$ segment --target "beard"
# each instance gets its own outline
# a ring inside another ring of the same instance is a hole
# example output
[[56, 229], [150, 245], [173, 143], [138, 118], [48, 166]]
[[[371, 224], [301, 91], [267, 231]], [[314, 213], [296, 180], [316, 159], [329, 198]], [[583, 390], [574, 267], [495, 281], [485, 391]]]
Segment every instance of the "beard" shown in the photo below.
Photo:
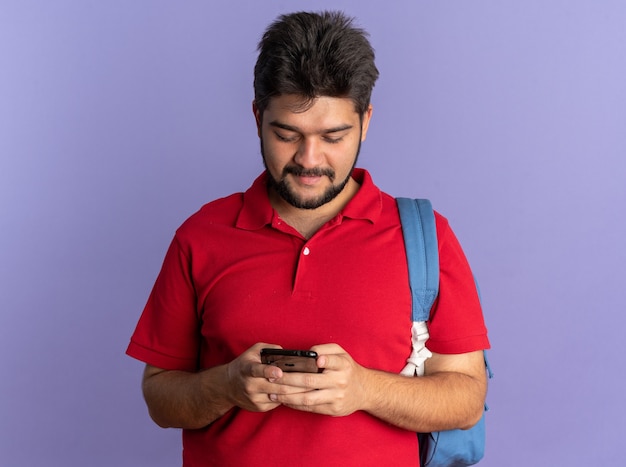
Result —
[[[343, 190], [350, 179], [357, 162], [360, 151], [361, 145], [360, 139], [353, 163], [346, 177], [337, 184], [335, 184], [336, 175], [334, 170], [330, 168], [320, 168], [306, 169], [298, 165], [288, 165], [284, 167], [280, 179], [275, 179], [270, 172], [267, 167], [263, 142], [261, 137], [261, 152], [268, 179], [268, 183], [269, 187], [274, 189], [279, 196], [291, 205], [297, 208], [310, 210], [319, 208], [336, 198]], [[289, 173], [295, 176], [326, 176], [330, 179], [331, 184], [322, 194], [315, 198], [311, 199], [304, 199], [295, 192], [286, 178]]]

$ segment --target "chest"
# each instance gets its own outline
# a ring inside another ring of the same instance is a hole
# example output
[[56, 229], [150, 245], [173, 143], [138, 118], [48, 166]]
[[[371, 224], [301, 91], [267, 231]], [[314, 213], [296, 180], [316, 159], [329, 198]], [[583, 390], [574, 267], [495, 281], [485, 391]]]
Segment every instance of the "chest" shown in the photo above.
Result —
[[340, 345], [362, 364], [391, 371], [401, 368], [410, 351], [410, 295], [402, 234], [399, 226], [384, 227], [361, 221], [348, 221], [335, 228], [320, 232], [308, 240], [293, 235], [281, 234], [268, 230], [230, 232], [237, 236], [237, 248], [210, 248], [194, 273], [203, 342], [203, 366], [210, 366], [230, 359], [257, 342], [277, 344], [287, 348], [307, 349], [316, 344], [335, 343]]

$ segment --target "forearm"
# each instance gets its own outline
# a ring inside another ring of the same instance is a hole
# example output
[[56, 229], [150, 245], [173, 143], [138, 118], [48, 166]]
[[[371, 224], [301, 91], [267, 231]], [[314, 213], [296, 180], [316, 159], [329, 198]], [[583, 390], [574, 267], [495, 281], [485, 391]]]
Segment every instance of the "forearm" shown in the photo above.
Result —
[[484, 408], [485, 383], [469, 375], [453, 372], [444, 372], [422, 377], [408, 377], [371, 370], [367, 370], [366, 394], [364, 410], [382, 420], [410, 431], [427, 432], [471, 427], [479, 420]]
[[270, 399], [292, 408], [299, 410], [334, 416], [347, 416], [358, 410], [364, 411], [389, 423], [411, 431], [426, 432], [471, 427], [478, 421], [483, 411], [487, 383], [482, 351], [452, 355], [432, 354], [425, 364], [425, 376], [411, 377], [366, 368], [360, 365], [342, 348], [336, 344], [326, 344], [312, 347], [320, 356], [316, 364], [325, 370], [320, 374], [308, 374], [286, 373], [278, 382], [285, 385], [303, 387], [308, 392], [289, 394], [279, 392], [271, 394]]
[[143, 382], [143, 393], [151, 417], [159, 426], [192, 429], [205, 427], [229, 411], [234, 405], [229, 399], [225, 390], [228, 381], [227, 366], [223, 365], [196, 373], [180, 371], [165, 371], [147, 366]]

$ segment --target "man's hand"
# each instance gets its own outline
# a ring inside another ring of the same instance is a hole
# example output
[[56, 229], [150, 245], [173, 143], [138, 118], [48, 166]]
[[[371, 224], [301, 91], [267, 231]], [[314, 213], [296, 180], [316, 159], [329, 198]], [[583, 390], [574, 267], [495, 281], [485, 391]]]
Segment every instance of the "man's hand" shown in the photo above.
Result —
[[394, 425], [411, 431], [422, 432], [437, 431], [458, 428], [466, 429], [476, 423], [482, 414], [487, 384], [482, 351], [446, 355], [436, 354], [427, 362], [426, 373], [424, 377], [409, 377], [367, 368], [360, 365], [343, 349], [334, 343], [311, 347], [319, 354], [317, 361], [318, 368], [325, 368], [322, 374], [294, 373], [285, 373], [274, 382], [278, 383], [275, 392], [269, 394], [271, 400], [297, 410], [333, 416], [345, 416], [361, 410]]
[[277, 393], [292, 394], [305, 391], [301, 388], [277, 383], [283, 376], [283, 372], [277, 367], [260, 363], [260, 349], [264, 347], [281, 348], [277, 345], [257, 343], [228, 364], [221, 365], [197, 372], [166, 370], [147, 365], [144, 374], [142, 386], [144, 395], [151, 417], [159, 426], [193, 429], [203, 428], [236, 406], [250, 411], [265, 412], [276, 408], [281, 402], [271, 400], [269, 395]]
[[270, 394], [271, 400], [294, 409], [304, 411], [335, 416], [344, 416], [349, 415], [356, 411], [364, 409], [366, 396], [364, 381], [366, 370], [357, 363], [353, 359], [343, 348], [336, 344], [325, 344], [310, 348], [319, 354], [317, 361], [318, 368], [324, 368], [324, 372], [319, 374], [309, 373], [283, 373], [281, 377], [275, 380], [278, 384], [275, 392]]
[[227, 365], [227, 392], [233, 405], [253, 412], [265, 412], [276, 408], [280, 403], [270, 399], [269, 395], [277, 390], [278, 385], [272, 382], [283, 377], [283, 372], [277, 367], [261, 363], [260, 356], [260, 348], [279, 348], [281, 346], [259, 343], [253, 346]]

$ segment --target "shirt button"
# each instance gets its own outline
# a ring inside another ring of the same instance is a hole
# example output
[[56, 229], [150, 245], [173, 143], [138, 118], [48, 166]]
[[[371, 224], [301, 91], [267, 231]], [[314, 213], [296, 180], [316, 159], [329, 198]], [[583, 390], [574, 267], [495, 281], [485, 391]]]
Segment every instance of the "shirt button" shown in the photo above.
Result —
[[310, 251], [308, 247], [305, 247], [303, 251], [303, 253], [306, 257], [307, 256], [310, 254]]

